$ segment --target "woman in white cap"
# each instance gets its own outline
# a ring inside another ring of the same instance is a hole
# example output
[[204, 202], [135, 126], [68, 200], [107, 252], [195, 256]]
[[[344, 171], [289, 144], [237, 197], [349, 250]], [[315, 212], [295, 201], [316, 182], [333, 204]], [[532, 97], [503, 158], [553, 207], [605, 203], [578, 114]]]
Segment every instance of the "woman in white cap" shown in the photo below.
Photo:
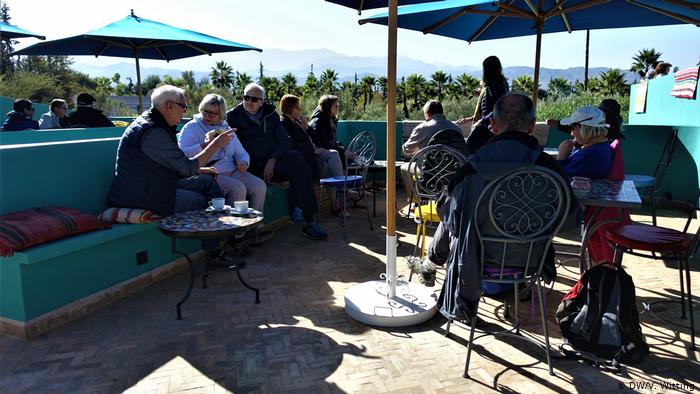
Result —
[[[566, 140], [559, 145], [558, 158], [560, 165], [569, 176], [579, 176], [594, 179], [603, 179], [607, 178], [612, 167], [613, 159], [612, 149], [607, 138], [609, 125], [605, 121], [605, 113], [597, 107], [591, 106], [585, 106], [578, 109], [570, 116], [560, 121], [562, 125], [572, 126], [571, 133], [575, 140]], [[576, 144], [580, 145], [580, 148], [575, 148]]]

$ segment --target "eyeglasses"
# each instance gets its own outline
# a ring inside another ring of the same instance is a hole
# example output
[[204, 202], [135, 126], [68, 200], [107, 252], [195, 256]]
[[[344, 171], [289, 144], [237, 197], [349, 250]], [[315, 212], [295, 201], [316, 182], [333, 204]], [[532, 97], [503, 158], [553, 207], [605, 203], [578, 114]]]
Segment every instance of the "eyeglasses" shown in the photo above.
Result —
[[213, 117], [219, 117], [222, 115], [218, 112], [214, 112], [206, 110], [202, 110], [203, 115]]
[[173, 103], [177, 105], [183, 109], [184, 110], [188, 110], [188, 108], [189, 108], [187, 104], [183, 104], [175, 101], [170, 101]]
[[261, 98], [252, 96], [244, 95], [243, 97], [244, 101], [250, 101], [254, 103], [258, 103], [257, 102], [262, 100]]

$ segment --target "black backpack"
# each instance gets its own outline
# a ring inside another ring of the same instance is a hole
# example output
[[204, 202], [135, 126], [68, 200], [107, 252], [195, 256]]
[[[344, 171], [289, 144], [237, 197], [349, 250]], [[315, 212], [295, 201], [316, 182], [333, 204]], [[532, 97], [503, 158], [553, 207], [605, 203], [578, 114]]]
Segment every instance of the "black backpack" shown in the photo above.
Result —
[[636, 363], [649, 353], [649, 349], [643, 338], [639, 321], [639, 316], [636, 306], [635, 287], [631, 277], [622, 268], [605, 262], [587, 270], [560, 303], [556, 313], [556, 320], [567, 343], [559, 347], [565, 357], [585, 360], [594, 365], [618, 367], [620, 363]]

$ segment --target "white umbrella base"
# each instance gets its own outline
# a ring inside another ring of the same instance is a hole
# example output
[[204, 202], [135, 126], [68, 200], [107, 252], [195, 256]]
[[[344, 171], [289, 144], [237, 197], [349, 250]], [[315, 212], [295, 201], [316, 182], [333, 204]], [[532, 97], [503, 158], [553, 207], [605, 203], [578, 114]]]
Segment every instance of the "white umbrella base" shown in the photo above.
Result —
[[437, 311], [437, 295], [430, 289], [422, 285], [401, 281], [396, 284], [396, 296], [392, 298], [386, 298], [389, 287], [384, 280], [376, 280], [358, 284], [347, 290], [344, 297], [346, 313], [355, 320], [369, 325], [383, 327], [400, 327], [416, 325], [431, 319]]

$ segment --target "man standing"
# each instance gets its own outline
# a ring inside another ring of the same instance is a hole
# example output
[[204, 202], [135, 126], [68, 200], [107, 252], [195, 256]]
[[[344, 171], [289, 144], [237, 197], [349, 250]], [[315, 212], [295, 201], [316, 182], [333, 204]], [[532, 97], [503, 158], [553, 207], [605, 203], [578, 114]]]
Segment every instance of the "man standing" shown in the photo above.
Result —
[[305, 222], [301, 233], [312, 240], [322, 240], [327, 238], [327, 234], [323, 231], [313, 217], [314, 213], [318, 212], [318, 205], [314, 193], [310, 171], [306, 165], [302, 156], [298, 151], [292, 149], [292, 142], [281, 123], [279, 115], [276, 113], [275, 106], [264, 102], [265, 94], [264, 88], [258, 84], [250, 83], [244, 89], [243, 102], [227, 112], [227, 124], [236, 130], [236, 134], [241, 143], [250, 156], [249, 172], [262, 179], [267, 183], [273, 181], [290, 181], [289, 198], [292, 221], [296, 223]]
[[[413, 156], [421, 149], [425, 148], [433, 135], [442, 130], [450, 129], [462, 133], [458, 125], [446, 119], [443, 113], [443, 108], [441, 103], [436, 100], [429, 100], [423, 107], [425, 121], [416, 126], [413, 130], [408, 140], [402, 146], [402, 151], [405, 156]], [[401, 167], [401, 175], [405, 189], [407, 198], [411, 204], [410, 197], [412, 194], [413, 180], [409, 163], [404, 163]]]
[[151, 96], [152, 108], [135, 119], [126, 129], [121, 139], [118, 149], [114, 177], [107, 199], [108, 206], [150, 209], [162, 216], [167, 216], [177, 212], [199, 209], [207, 207], [208, 196], [201, 191], [192, 191], [190, 178], [200, 173], [216, 174], [215, 170], [204, 166], [216, 151], [227, 145], [232, 136], [232, 130], [219, 135], [197, 155], [190, 159], [179, 149], [176, 137], [176, 127], [188, 107], [183, 90], [174, 86], [164, 85], [154, 90]]
[[99, 110], [92, 107], [96, 101], [96, 100], [93, 96], [87, 93], [80, 93], [77, 98], [77, 106], [76, 110], [68, 116], [70, 124], [80, 128], [81, 126], [90, 128], [95, 127], [114, 127], [114, 124]]

